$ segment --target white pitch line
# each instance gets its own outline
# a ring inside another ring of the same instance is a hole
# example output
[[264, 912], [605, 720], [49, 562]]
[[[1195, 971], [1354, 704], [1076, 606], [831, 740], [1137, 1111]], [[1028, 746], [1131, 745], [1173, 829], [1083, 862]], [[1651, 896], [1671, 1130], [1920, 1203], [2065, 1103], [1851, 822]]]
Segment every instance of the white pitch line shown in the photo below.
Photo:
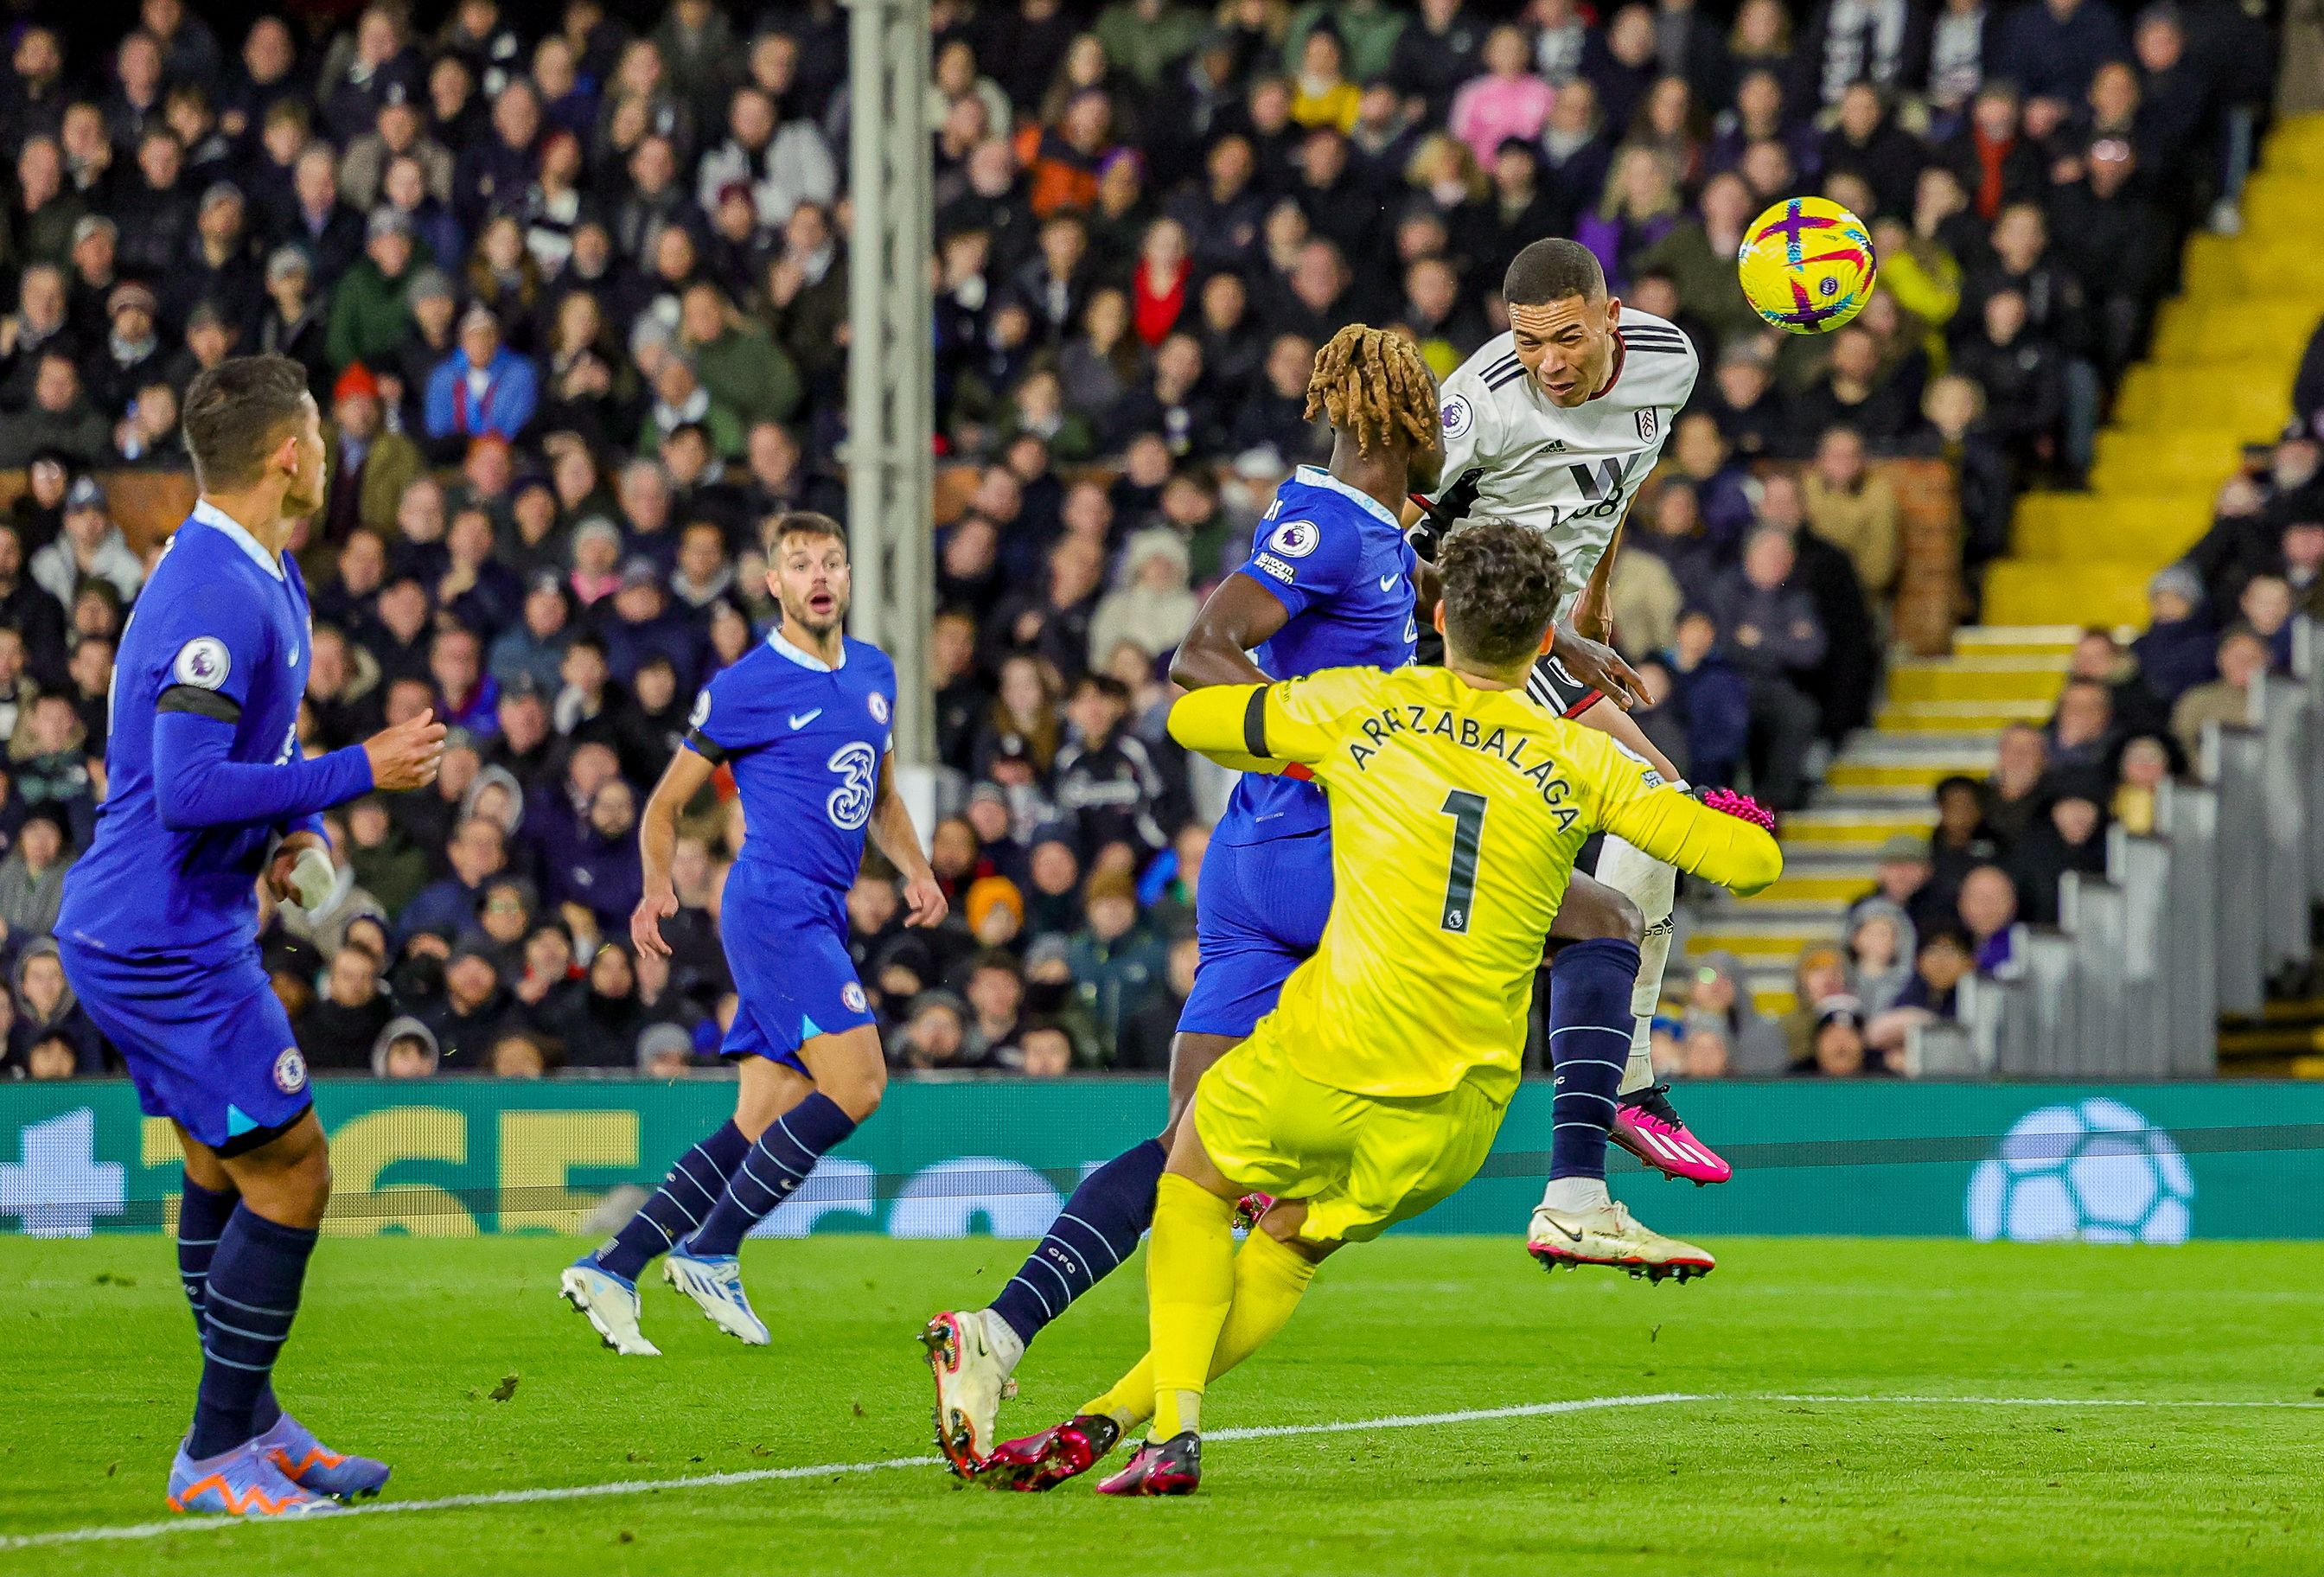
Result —
[[[2068, 1407], [2324, 1410], [2324, 1401], [2219, 1398], [2034, 1397], [1794, 1393], [1730, 1394], [1670, 1392], [1616, 1395], [1503, 1406], [1345, 1421], [1231, 1428], [1207, 1432], [1204, 1439], [1214, 1443], [1460, 1425], [1480, 1422], [1557, 1416], [1600, 1410], [1697, 1403]], [[595, 1499], [939, 1466], [938, 1456], [909, 1456], [867, 1462], [841, 1462], [466, 1494], [419, 1500], [373, 1502], [340, 1515], [364, 1517]], [[245, 1519], [226, 1517], [195, 1517], [127, 1525], [101, 1526], [0, 1537], [0, 1552], [99, 1542], [134, 1541], [230, 1526], [305, 1525], [305, 1518]]]

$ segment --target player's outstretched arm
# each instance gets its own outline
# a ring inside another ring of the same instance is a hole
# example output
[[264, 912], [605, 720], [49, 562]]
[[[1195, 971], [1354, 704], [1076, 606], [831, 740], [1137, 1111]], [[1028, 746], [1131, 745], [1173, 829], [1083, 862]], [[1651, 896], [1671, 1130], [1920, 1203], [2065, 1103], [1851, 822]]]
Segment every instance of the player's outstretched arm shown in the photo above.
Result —
[[1337, 669], [1273, 684], [1222, 686], [1189, 692], [1175, 702], [1167, 723], [1176, 742], [1233, 770], [1298, 775], [1300, 770], [1319, 768], [1339, 742], [1343, 720], [1364, 714], [1386, 675], [1374, 669]]
[[153, 764], [158, 811], [164, 825], [178, 831], [300, 819], [374, 789], [401, 791], [434, 781], [446, 730], [428, 711], [369, 740], [310, 760], [298, 757], [278, 763], [243, 762], [231, 760], [239, 707], [228, 698], [206, 689], [181, 685], [163, 693], [153, 724]]
[[1204, 603], [1174, 657], [1169, 673], [1173, 681], [1189, 691], [1213, 686], [1266, 684], [1270, 678], [1247, 654], [1276, 634], [1288, 620], [1289, 611], [1282, 601], [1245, 573], [1227, 575]]
[[1667, 787], [1658, 787], [1609, 806], [1601, 820], [1602, 827], [1655, 858], [1748, 897], [1772, 884], [1782, 874], [1783, 858], [1777, 841], [1767, 828], [1734, 812], [1712, 808], [1690, 795]]
[[924, 927], [939, 925], [947, 912], [947, 901], [930, 864], [908, 808], [895, 788], [892, 752], [883, 753], [870, 830], [872, 842], [905, 878], [906, 924]]
[[632, 916], [632, 939], [639, 953], [668, 957], [671, 950], [660, 933], [660, 921], [677, 912], [678, 905], [670, 877], [679, 811], [696, 796], [716, 770], [711, 761], [690, 747], [678, 749], [639, 817], [639, 834], [642, 874], [642, 895]]

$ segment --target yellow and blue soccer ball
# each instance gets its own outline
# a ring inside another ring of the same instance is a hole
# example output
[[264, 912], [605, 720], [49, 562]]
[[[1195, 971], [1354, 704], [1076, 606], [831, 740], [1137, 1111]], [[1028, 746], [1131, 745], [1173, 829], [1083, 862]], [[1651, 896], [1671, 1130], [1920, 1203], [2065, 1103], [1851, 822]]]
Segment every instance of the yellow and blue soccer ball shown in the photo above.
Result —
[[1852, 211], [1825, 198], [1805, 196], [1788, 198], [1766, 209], [1747, 228], [1738, 261], [1741, 289], [1756, 311], [1767, 323], [1792, 334], [1832, 332], [1856, 317], [1868, 301], [1877, 278], [1877, 264], [1868, 227]]

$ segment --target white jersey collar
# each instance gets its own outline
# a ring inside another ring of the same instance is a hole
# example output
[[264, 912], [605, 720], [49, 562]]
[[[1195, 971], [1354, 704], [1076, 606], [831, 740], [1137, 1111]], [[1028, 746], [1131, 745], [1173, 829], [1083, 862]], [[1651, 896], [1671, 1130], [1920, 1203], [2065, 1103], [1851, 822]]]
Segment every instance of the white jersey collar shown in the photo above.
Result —
[[835, 664], [826, 664], [822, 659], [798, 647], [785, 636], [779, 624], [767, 637], [766, 644], [779, 654], [798, 666], [814, 671], [830, 673], [844, 668], [846, 660], [844, 637], [841, 646], [839, 661]]
[[223, 533], [247, 556], [274, 579], [283, 581], [286, 575], [280, 561], [245, 527], [206, 499], [197, 499], [189, 518]]
[[1392, 528], [1401, 531], [1401, 521], [1371, 496], [1332, 475], [1328, 471], [1315, 466], [1300, 466], [1296, 472], [1296, 479], [1303, 484], [1334, 492], [1345, 497]]

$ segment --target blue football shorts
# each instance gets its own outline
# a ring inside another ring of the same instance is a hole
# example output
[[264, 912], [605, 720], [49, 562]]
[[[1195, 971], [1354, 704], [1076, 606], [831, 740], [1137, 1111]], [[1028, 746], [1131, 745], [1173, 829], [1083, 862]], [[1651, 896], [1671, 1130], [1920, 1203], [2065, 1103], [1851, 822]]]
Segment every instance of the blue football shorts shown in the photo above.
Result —
[[798, 1049], [814, 1037], [842, 1032], [875, 1022], [847, 945], [849, 932], [844, 896], [823, 888], [765, 877], [738, 863], [730, 874], [722, 904], [720, 928], [739, 1001], [734, 1018], [719, 1047], [722, 1057], [761, 1056], [807, 1073]]
[[1275, 1005], [1284, 981], [1318, 947], [1333, 899], [1333, 880], [1330, 831], [1322, 828], [1253, 844], [1211, 844], [1204, 859], [1197, 901], [1198, 970], [1177, 1025], [1179, 1032], [1245, 1037]]
[[205, 1146], [231, 1156], [292, 1124], [311, 1104], [308, 1069], [254, 946], [216, 957], [115, 954], [68, 935], [58, 936], [60, 961], [83, 1009], [123, 1055], [144, 1115], [171, 1118]]

